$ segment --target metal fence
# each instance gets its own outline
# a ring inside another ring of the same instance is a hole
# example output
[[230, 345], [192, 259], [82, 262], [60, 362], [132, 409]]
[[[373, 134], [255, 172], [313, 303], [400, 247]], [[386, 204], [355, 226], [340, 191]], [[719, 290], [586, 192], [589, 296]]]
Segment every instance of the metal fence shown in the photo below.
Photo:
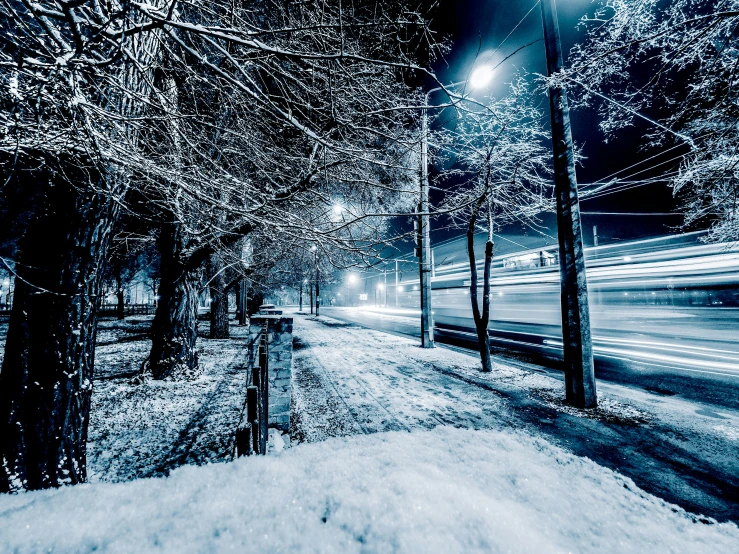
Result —
[[[124, 316], [143, 315], [153, 315], [156, 310], [156, 306], [153, 304], [126, 304], [124, 307]], [[98, 316], [117, 316], [118, 311], [117, 304], [102, 304], [97, 311]]]
[[252, 362], [247, 381], [246, 397], [236, 435], [236, 453], [237, 457], [254, 454], [266, 455], [268, 435], [268, 415], [269, 411], [268, 402], [268, 346], [266, 333], [263, 329], [256, 339], [258, 345], [253, 358], [249, 356]]

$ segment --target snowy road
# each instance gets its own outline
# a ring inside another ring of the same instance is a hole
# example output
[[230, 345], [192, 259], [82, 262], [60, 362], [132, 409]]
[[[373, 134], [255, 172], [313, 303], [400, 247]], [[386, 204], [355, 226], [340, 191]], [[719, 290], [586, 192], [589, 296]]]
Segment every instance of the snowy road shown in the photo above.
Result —
[[413, 339], [369, 329], [328, 318], [295, 315], [296, 345], [294, 383], [294, 439], [311, 442], [335, 436], [398, 430], [415, 431], [445, 425], [477, 429], [523, 429], [545, 436], [548, 440], [633, 478], [645, 490], [697, 513], [739, 521], [739, 488], [735, 483], [739, 453], [739, 413], [729, 410], [717, 412], [705, 405], [616, 385], [601, 386], [600, 408], [594, 412], [579, 412], [563, 404], [564, 391], [561, 381], [533, 366], [521, 368], [498, 363], [490, 376], [479, 373], [477, 357], [443, 347], [432, 350], [420, 349]]

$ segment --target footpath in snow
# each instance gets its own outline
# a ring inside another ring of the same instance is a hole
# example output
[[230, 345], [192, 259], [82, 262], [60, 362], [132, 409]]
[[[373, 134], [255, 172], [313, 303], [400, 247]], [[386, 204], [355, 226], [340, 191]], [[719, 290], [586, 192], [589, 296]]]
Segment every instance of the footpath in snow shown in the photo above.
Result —
[[681, 421], [683, 406], [650, 408], [649, 403], [606, 393], [601, 409], [584, 417], [560, 403], [561, 384], [556, 379], [499, 364], [492, 376], [480, 375], [475, 357], [448, 349], [422, 350], [414, 341], [337, 322], [295, 315], [293, 447], [268, 456], [243, 458], [232, 463], [176, 468], [168, 477], [119, 483], [99, 483], [0, 497], [0, 552], [337, 552], [739, 552], [739, 528], [734, 524], [691, 513], [641, 490], [631, 479], [569, 451], [570, 443], [590, 442], [593, 450], [622, 448], [620, 442], [653, 435]]
[[419, 348], [417, 340], [368, 329], [322, 316], [317, 320], [310, 316], [296, 316], [296, 341], [294, 389], [297, 416], [304, 419], [293, 425], [299, 437], [317, 441], [329, 436], [397, 430], [414, 430], [449, 425], [470, 429], [525, 430], [632, 478], [641, 488], [693, 512], [723, 520], [739, 521], [739, 413], [727, 409], [715, 414], [714, 407], [600, 381], [598, 410], [575, 410], [564, 403], [564, 382], [535, 366], [498, 362], [491, 374], [481, 374], [477, 353], [442, 346], [429, 350]]

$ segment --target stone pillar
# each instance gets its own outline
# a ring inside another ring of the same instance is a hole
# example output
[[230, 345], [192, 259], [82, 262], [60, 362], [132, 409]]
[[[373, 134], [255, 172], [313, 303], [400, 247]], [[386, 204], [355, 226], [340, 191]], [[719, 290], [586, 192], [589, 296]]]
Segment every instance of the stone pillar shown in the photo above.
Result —
[[255, 350], [259, 347], [255, 342], [262, 328], [266, 328], [268, 345], [269, 417], [268, 425], [285, 432], [289, 431], [291, 402], [292, 348], [293, 318], [280, 315], [263, 315], [259, 314], [252, 317], [250, 321], [250, 344], [252, 355], [250, 356], [255, 366], [258, 361], [255, 357]]

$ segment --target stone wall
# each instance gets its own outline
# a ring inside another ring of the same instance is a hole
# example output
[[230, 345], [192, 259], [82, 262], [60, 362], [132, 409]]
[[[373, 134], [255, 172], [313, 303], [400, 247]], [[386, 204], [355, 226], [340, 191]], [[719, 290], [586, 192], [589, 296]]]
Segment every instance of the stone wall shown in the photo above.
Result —
[[291, 395], [293, 318], [280, 315], [254, 315], [250, 320], [250, 340], [252, 365], [258, 365], [258, 358], [256, 352], [258, 348], [257, 339], [262, 329], [266, 326], [268, 345], [269, 417], [268, 426], [287, 432], [290, 424]]

